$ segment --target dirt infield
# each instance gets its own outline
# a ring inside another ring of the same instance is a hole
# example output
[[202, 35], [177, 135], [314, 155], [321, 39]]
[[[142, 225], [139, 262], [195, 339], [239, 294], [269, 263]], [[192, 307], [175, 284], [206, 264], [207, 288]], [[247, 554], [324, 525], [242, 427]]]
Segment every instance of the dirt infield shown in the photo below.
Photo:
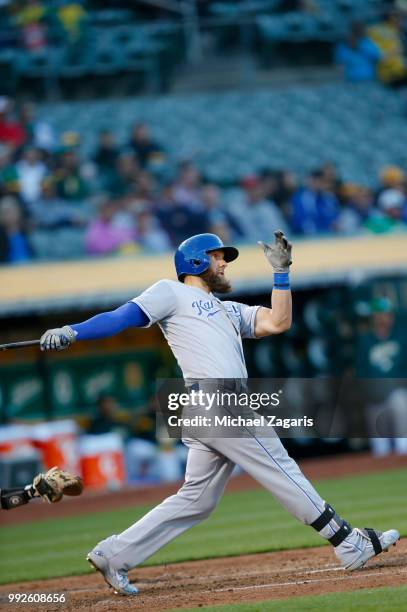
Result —
[[0, 599], [1, 609], [8, 612], [16, 611], [16, 604], [7, 604], [7, 593], [66, 593], [66, 604], [31, 604], [23, 609], [40, 610], [47, 612], [65, 610], [91, 610], [101, 612], [131, 610], [135, 612], [163, 612], [168, 610], [228, 603], [288, 598], [301, 595], [312, 595], [326, 593], [405, 584], [407, 579], [407, 539], [403, 539], [389, 552], [372, 561], [365, 569], [351, 573], [340, 569], [330, 547], [304, 549], [165, 565], [134, 570], [129, 574], [140, 589], [140, 594], [135, 597], [128, 598], [115, 595], [107, 587], [98, 574], [31, 582], [17, 585], [0, 586]]
[[[129, 488], [114, 492], [100, 492], [88, 490], [79, 498], [64, 498], [63, 502], [59, 504], [49, 505], [34, 501], [30, 505], [17, 508], [10, 512], [2, 512], [0, 516], [0, 522], [2, 526], [74, 515], [80, 513], [90, 513], [132, 506], [136, 506], [161, 502], [164, 498], [175, 493], [182, 483], [180, 482], [165, 485], [136, 488]], [[361, 453], [356, 455], [350, 454], [319, 459], [309, 459], [299, 462], [304, 474], [312, 480], [325, 478], [331, 479], [343, 476], [362, 474], [399, 468], [407, 468], [407, 456], [399, 456], [393, 455], [382, 458], [374, 458], [368, 453]], [[250, 490], [261, 486], [249, 476], [242, 474], [231, 479], [226, 491]]]

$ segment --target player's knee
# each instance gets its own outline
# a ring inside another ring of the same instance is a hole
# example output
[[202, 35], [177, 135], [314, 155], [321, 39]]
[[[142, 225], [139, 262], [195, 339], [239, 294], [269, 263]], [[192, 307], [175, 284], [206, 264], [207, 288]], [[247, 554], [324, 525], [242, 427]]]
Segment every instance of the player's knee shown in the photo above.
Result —
[[212, 492], [205, 492], [204, 494], [200, 494], [200, 492], [181, 490], [183, 495], [189, 499], [189, 511], [191, 515], [197, 518], [203, 519], [208, 517], [212, 512], [215, 508], [220, 498]]
[[212, 496], [209, 496], [211, 497], [201, 499], [198, 504], [198, 508], [197, 508], [200, 518], [207, 518], [212, 513], [215, 508], [217, 504], [218, 500], [216, 499]]

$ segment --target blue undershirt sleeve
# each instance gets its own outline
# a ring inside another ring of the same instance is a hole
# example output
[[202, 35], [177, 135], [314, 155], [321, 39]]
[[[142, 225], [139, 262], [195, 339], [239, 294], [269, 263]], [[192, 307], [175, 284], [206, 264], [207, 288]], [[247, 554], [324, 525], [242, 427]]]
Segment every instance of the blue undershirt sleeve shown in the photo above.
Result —
[[130, 327], [143, 327], [149, 323], [149, 318], [135, 302], [129, 302], [112, 311], [101, 313], [81, 323], [69, 325], [75, 331], [77, 340], [97, 339], [112, 336]]

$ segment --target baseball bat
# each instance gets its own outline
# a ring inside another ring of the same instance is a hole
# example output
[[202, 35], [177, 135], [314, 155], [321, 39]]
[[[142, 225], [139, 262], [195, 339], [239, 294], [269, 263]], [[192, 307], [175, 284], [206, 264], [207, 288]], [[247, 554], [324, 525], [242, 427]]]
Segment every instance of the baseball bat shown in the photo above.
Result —
[[5, 350], [22, 348], [32, 346], [36, 346], [40, 344], [40, 340], [38, 339], [36, 340], [29, 340], [17, 342], [13, 342], [4, 344], [0, 344], [0, 350]]

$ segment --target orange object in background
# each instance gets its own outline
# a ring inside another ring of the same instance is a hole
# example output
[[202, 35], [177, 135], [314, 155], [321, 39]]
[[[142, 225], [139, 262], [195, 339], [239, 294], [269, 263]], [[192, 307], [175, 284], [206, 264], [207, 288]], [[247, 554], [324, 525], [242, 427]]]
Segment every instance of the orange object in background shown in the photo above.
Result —
[[82, 476], [85, 487], [89, 487], [103, 489], [117, 489], [124, 485], [126, 481], [126, 473], [125, 468], [123, 443], [121, 437], [115, 433], [109, 433], [97, 435], [85, 435], [80, 438], [80, 463]]
[[80, 474], [80, 464], [78, 454], [78, 447], [77, 426], [74, 420], [61, 420], [63, 421], [44, 422], [32, 427], [31, 435], [34, 446], [40, 450], [44, 467], [47, 470], [57, 465], [59, 468], [76, 474]]
[[28, 425], [12, 424], [0, 428], [0, 455], [5, 456], [21, 457], [22, 456], [36, 454], [31, 438], [32, 438], [31, 434], [32, 428]]

